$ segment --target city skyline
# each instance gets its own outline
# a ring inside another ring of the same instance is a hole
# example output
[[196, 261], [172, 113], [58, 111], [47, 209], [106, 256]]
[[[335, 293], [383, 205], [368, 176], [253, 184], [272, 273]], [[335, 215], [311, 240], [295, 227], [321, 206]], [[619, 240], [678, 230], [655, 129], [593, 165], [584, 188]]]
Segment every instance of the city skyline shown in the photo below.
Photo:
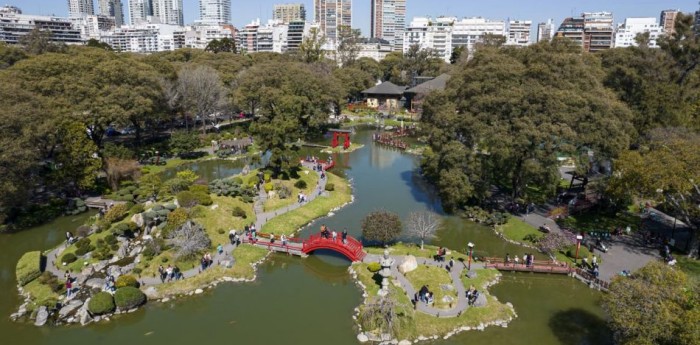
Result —
[[[442, 0], [438, 2], [426, 0], [406, 0], [406, 23], [413, 17], [428, 16], [482, 17], [493, 19], [532, 20], [533, 26], [552, 17], [556, 28], [567, 17], [578, 16], [583, 12], [607, 11], [614, 14], [615, 23], [622, 23], [627, 17], [659, 17], [661, 11], [667, 9], [679, 9], [683, 12], [695, 12], [699, 7], [697, 0], [670, 0], [666, 1], [636, 0], [622, 0], [611, 3], [600, 0], [592, 0], [583, 5], [578, 1], [573, 0], [551, 1], [533, 1], [503, 0], [497, 7], [491, 3], [457, 0]], [[271, 19], [274, 5], [293, 2], [304, 4], [309, 12], [313, 10], [314, 0], [289, 1], [283, 0], [260, 0], [253, 3], [247, 1], [231, 0], [231, 23], [237, 27], [243, 27], [252, 20], [259, 18], [264, 22]], [[5, 0], [3, 4], [17, 6], [26, 14], [49, 15], [68, 17], [67, 1], [46, 2], [42, 0]], [[360, 1], [356, 0], [352, 2], [353, 27], [361, 30], [364, 37], [370, 35], [371, 1]], [[199, 0], [183, 0], [184, 23], [190, 24], [199, 19]], [[125, 16], [130, 16], [127, 11], [129, 0], [123, 0]], [[306, 18], [313, 19], [313, 13], [309, 13]], [[130, 17], [124, 20], [130, 23]]]

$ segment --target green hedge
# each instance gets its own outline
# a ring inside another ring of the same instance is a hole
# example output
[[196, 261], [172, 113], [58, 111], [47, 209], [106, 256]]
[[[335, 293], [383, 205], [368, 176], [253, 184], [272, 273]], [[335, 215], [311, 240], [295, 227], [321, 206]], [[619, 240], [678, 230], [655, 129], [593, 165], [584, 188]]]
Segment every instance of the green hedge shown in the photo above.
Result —
[[131, 287], [137, 287], [140, 285], [139, 284], [135, 277], [134, 277], [130, 275], [122, 275], [117, 278], [115, 285], [118, 288], [126, 287], [130, 286]]
[[369, 263], [367, 268], [370, 272], [375, 273], [380, 271], [381, 270], [381, 266], [380, 263], [376, 262], [373, 262]]
[[112, 295], [106, 292], [100, 292], [92, 296], [88, 304], [88, 309], [92, 314], [99, 315], [112, 312], [115, 308], [114, 297], [113, 299]]
[[121, 310], [125, 310], [133, 308], [141, 305], [146, 302], [146, 298], [145, 294], [135, 287], [128, 286], [117, 289], [114, 295], [114, 299], [117, 305]]
[[[589, 249], [585, 246], [582, 244], [580, 247], [578, 255], [579, 259], [589, 257], [590, 253]], [[571, 258], [575, 258], [576, 254], [576, 245], [572, 245], [568, 247], [567, 247], [564, 252], [567, 257]]]
[[307, 184], [305, 180], [299, 180], [295, 182], [294, 186], [299, 189], [305, 189], [307, 188]]
[[24, 254], [19, 260], [16, 267], [16, 277], [19, 284], [23, 286], [35, 279], [41, 275], [41, 252], [37, 251], [32, 251]]
[[[123, 204], [116, 204], [111, 207], [104, 216], [104, 220], [109, 221], [107, 222], [113, 223], [122, 220], [128, 213], [129, 209], [127, 205], [122, 203]], [[133, 195], [131, 198], [133, 199]]]
[[328, 191], [334, 191], [335, 187], [334, 189], [334, 184], [332, 183], [327, 183], [325, 186], [325, 190]]
[[65, 253], [61, 258], [61, 262], [64, 263], [69, 264], [75, 262], [77, 259], [76, 255], [73, 253]]

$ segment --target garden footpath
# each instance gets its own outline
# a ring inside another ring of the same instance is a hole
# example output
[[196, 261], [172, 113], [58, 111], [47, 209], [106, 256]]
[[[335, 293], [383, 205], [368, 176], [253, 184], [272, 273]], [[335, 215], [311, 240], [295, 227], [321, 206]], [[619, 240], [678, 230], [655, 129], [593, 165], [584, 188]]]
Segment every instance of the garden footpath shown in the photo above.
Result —
[[[267, 199], [267, 195], [263, 188], [260, 193], [255, 203], [254, 209], [256, 214], [256, 229], [261, 229], [270, 220], [275, 217], [297, 209], [305, 205], [306, 203], [297, 203], [277, 210], [266, 212], [262, 212], [262, 206]], [[47, 261], [46, 270], [58, 277], [63, 277], [65, 272], [58, 268], [57, 262], [63, 251], [69, 246], [65, 243], [45, 254]], [[222, 265], [229, 266], [234, 264], [234, 260], [231, 254], [237, 247], [228, 242], [223, 247], [223, 252], [219, 255], [217, 252], [213, 257], [217, 264]], [[312, 195], [307, 196], [307, 203], [324, 194], [327, 177], [323, 179], [319, 178], [317, 187]], [[163, 283], [159, 277], [141, 277], [139, 280], [142, 285], [149, 286], [158, 285]], [[202, 272], [201, 267], [197, 267], [181, 272], [184, 279], [191, 278]], [[84, 284], [89, 275], [81, 273], [74, 274], [75, 281], [79, 284]], [[313, 170], [314, 163], [303, 162], [302, 165], [320, 175], [322, 172]], [[98, 271], [104, 268], [107, 264], [101, 267], [97, 266], [86, 266], [86, 268], [94, 269]], [[122, 241], [120, 246], [127, 246], [130, 244], [126, 241]]]

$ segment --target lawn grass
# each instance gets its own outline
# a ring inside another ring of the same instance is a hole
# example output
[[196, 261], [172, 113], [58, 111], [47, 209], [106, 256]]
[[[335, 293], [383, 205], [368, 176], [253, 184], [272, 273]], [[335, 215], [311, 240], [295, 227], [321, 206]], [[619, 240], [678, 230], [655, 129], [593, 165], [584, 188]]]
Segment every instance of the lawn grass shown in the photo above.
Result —
[[571, 228], [577, 231], [581, 231], [588, 232], [592, 231], [603, 232], [612, 232], [615, 228], [620, 227], [624, 228], [629, 226], [634, 230], [638, 229], [640, 222], [639, 216], [635, 214], [627, 212], [619, 212], [615, 215], [609, 215], [596, 212], [585, 212], [583, 213], [569, 216], [557, 222], [562, 226]]
[[677, 260], [677, 265], [682, 269], [680, 270], [684, 271], [688, 276], [690, 282], [696, 285], [700, 284], [700, 260], [689, 258], [685, 255], [673, 255]]
[[514, 217], [510, 217], [507, 223], [496, 228], [508, 239], [517, 242], [528, 242], [533, 243], [530, 241], [526, 241], [528, 240], [524, 239], [530, 235], [540, 237], [541, 233], [538, 229], [531, 225], [519, 219]]
[[[426, 244], [422, 250], [419, 245], [411, 243], [404, 243], [400, 242], [392, 245], [388, 248], [391, 255], [412, 255], [416, 257], [428, 258], [432, 258], [437, 254], [438, 246], [427, 245]], [[457, 261], [466, 260], [468, 259], [468, 255], [453, 249], [448, 249], [449, 253], [447, 258], [452, 257]], [[372, 254], [382, 255], [385, 249], [382, 247], [365, 247], [365, 252]]]
[[199, 258], [193, 258], [188, 260], [180, 259], [176, 259], [173, 250], [169, 250], [163, 252], [149, 260], [144, 259], [135, 266], [143, 271], [139, 275], [139, 277], [157, 277], [159, 265], [161, 265], [166, 268], [170, 265], [174, 267], [177, 266], [182, 271], [186, 271], [195, 267], [200, 264]]
[[235, 263], [231, 269], [232, 277], [238, 278], [251, 279], [256, 275], [253, 267], [251, 264], [257, 262], [265, 257], [269, 253], [266, 249], [246, 244], [242, 244], [232, 252]]
[[[34, 280], [23, 287], [23, 289], [26, 293], [30, 294], [32, 302], [28, 304], [28, 310], [31, 311], [42, 305], [47, 306], [51, 306], [53, 307], [58, 300], [59, 296], [59, 293], [53, 292], [51, 288], [47, 285], [41, 284], [38, 280]], [[62, 292], [66, 289], [61, 289]]]
[[[319, 176], [318, 174], [308, 169], [304, 168], [299, 173], [299, 179], [281, 180], [272, 180], [272, 184], [281, 184], [287, 187], [292, 192], [288, 198], [282, 199], [276, 195], [273, 197], [266, 200], [263, 206], [265, 212], [276, 210], [289, 206], [297, 202], [297, 195], [301, 192], [309, 196], [315, 191], [318, 184]], [[307, 186], [305, 189], [296, 188], [294, 185], [298, 180], [302, 180], [306, 182]]]
[[315, 219], [325, 216], [333, 209], [341, 206], [351, 201], [352, 197], [352, 191], [347, 180], [341, 178], [331, 173], [327, 173], [328, 183], [332, 183], [336, 186], [334, 191], [328, 192], [330, 196], [319, 196], [305, 205], [294, 210], [273, 218], [266, 223], [262, 228], [262, 232], [267, 233], [273, 233], [279, 235], [283, 234], [290, 235], [294, 233], [300, 228]]
[[[456, 304], [457, 298], [456, 288], [449, 291], [442, 289], [441, 285], [452, 285], [453, 283], [449, 273], [443, 268], [432, 266], [420, 265], [414, 270], [405, 275], [416, 291], [418, 291], [423, 285], [428, 286], [429, 290], [434, 293], [434, 307], [441, 309], [451, 309], [452, 303]], [[450, 303], [443, 302], [443, 298], [446, 296], [450, 296], [454, 302]]]
[[[228, 235], [230, 229], [242, 231], [245, 225], [254, 223], [256, 219], [253, 210], [253, 204], [243, 202], [240, 197], [232, 198], [233, 197], [211, 195], [212, 199], [217, 208], [207, 207], [202, 217], [194, 218], [196, 222], [203, 226], [212, 243], [212, 248], [216, 248], [219, 244], [224, 244], [229, 242]], [[247, 218], [233, 217], [232, 212], [235, 207], [240, 207], [246, 212]], [[219, 230], [223, 230], [223, 233], [219, 233]]]
[[[86, 259], [82, 257], [78, 256], [78, 259], [74, 262], [65, 266], [62, 264], [61, 260], [62, 256], [68, 253], [75, 253], [77, 247], [75, 243], [69, 246], [56, 258], [55, 263], [56, 268], [63, 270], [69, 269], [72, 272], [80, 272], [83, 268], [87, 266], [85, 263], [89, 265], [101, 261], [94, 258]], [[97, 240], [102, 239], [113, 233], [109, 230], [106, 230], [99, 233], [93, 233], [86, 238], [90, 238], [90, 246], [96, 246]], [[120, 222], [113, 223], [110, 228], [118, 224], [130, 221], [128, 216]], [[115, 251], [109, 251], [113, 253]]]

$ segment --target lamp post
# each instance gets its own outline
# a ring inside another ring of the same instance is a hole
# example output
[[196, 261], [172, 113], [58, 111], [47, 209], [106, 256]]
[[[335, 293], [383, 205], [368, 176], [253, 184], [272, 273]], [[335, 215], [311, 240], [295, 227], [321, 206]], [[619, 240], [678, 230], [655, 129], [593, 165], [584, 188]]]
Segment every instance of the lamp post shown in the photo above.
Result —
[[580, 247], [583, 236], [579, 235], [576, 236], [577, 243], [575, 259], [575, 264], [577, 264], [577, 263], [579, 252]]
[[471, 242], [469, 242], [468, 245], [469, 250], [468, 265], [468, 271], [472, 270], [471, 269], [471, 266], [472, 256], [474, 244]]

